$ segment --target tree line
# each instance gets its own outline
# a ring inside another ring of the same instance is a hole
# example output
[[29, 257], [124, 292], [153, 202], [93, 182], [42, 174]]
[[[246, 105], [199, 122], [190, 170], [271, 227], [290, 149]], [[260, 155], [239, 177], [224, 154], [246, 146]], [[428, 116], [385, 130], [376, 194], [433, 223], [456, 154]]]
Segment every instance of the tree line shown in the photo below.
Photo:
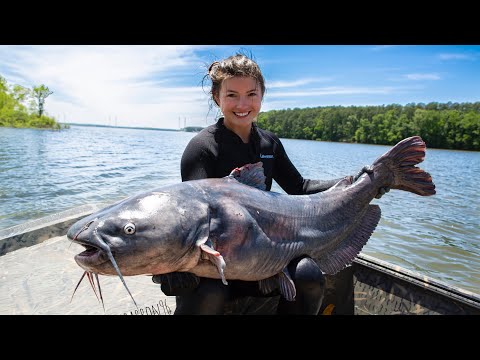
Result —
[[0, 75], [0, 126], [7, 127], [30, 128], [39, 128], [60, 129], [62, 126], [51, 117], [47, 116], [44, 112], [44, 107], [45, 99], [53, 93], [48, 87], [42, 84], [34, 87], [30, 89], [16, 84], [8, 84], [5, 78]]
[[467, 150], [480, 150], [480, 102], [468, 103], [458, 103], [454, 102], [442, 103], [433, 102], [428, 104], [420, 103], [412, 103], [405, 105], [396, 104], [377, 106], [332, 106], [298, 109], [274, 110], [260, 113], [258, 117], [258, 124], [261, 128], [272, 131], [280, 137], [289, 138], [341, 142], [393, 145], [404, 138], [416, 135], [421, 136], [428, 146], [432, 148]]
[[[480, 102], [468, 103], [449, 102], [445, 103], [432, 102], [427, 104], [421, 103], [412, 103], [405, 105], [396, 104], [377, 106], [331, 106], [299, 109], [274, 110], [260, 113], [258, 117], [258, 125], [262, 128], [276, 133], [279, 137], [312, 140], [392, 145], [409, 136], [420, 135], [430, 148], [437, 148], [480, 151]], [[19, 85], [10, 85], [0, 74], [0, 126], [15, 127], [27, 127], [59, 129], [63, 127], [51, 117], [44, 114], [45, 99], [53, 93], [43, 84], [29, 89]]]

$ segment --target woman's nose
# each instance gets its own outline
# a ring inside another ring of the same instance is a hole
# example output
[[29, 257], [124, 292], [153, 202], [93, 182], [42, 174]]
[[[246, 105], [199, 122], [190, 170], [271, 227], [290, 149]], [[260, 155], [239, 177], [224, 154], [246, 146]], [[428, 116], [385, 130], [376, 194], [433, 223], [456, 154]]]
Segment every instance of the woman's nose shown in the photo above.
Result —
[[245, 107], [249, 105], [248, 97], [244, 97], [242, 96], [238, 98], [240, 99], [239, 100], [236, 106], [240, 108]]

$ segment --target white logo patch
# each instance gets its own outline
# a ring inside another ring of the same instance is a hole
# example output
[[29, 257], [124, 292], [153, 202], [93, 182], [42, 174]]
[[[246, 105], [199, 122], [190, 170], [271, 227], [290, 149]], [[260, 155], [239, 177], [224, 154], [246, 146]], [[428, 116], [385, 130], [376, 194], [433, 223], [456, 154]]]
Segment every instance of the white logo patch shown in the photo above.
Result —
[[260, 154], [260, 158], [263, 158], [261, 159], [266, 158], [273, 159], [274, 157], [274, 155], [272, 154]]

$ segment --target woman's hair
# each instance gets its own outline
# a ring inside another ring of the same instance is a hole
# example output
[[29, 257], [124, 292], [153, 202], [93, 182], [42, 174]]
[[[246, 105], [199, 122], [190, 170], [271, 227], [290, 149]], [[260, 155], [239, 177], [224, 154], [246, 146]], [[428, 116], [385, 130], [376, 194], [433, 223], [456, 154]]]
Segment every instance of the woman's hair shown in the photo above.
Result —
[[211, 79], [211, 86], [210, 93], [213, 101], [218, 105], [215, 99], [216, 96], [219, 96], [221, 86], [224, 80], [234, 77], [250, 77], [256, 80], [257, 84], [260, 85], [262, 95], [262, 99], [265, 92], [265, 81], [261, 71], [257, 63], [248, 56], [238, 53], [220, 61], [215, 61], [208, 67], [208, 71], [204, 78], [207, 77]]

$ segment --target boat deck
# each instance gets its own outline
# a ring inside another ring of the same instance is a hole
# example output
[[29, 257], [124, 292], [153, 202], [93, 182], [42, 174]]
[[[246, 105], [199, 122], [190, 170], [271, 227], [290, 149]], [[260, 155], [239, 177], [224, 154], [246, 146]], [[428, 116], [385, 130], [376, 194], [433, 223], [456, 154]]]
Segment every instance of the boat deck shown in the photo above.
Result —
[[82, 246], [69, 242], [65, 236], [57, 236], [49, 239], [39, 244], [14, 251], [0, 257], [0, 314], [47, 315], [105, 315], [142, 314], [167, 315], [172, 314], [175, 308], [175, 297], [168, 297], [161, 292], [160, 285], [153, 283], [150, 276], [136, 276], [124, 278], [138, 306], [138, 310], [118, 276], [99, 276], [105, 311], [95, 295], [86, 276], [82, 281], [71, 301], [74, 290], [84, 271], [74, 262], [74, 255], [84, 250]]

